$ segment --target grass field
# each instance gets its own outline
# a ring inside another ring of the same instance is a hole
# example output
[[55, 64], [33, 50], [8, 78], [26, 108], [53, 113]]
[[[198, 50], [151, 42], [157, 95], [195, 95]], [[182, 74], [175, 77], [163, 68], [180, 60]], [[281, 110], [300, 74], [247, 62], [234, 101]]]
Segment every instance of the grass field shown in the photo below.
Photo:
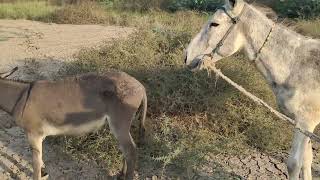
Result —
[[46, 2], [42, 1], [19, 1], [15, 3], [0, 3], [0, 18], [13, 19], [38, 19], [47, 15], [51, 13], [58, 7], [54, 6], [48, 6]]
[[[213, 153], [245, 154], [257, 150], [269, 153], [287, 151], [290, 143], [292, 127], [274, 116], [245, 97], [222, 80], [218, 80], [217, 86], [215, 86], [215, 77], [208, 77], [206, 72], [193, 73], [184, 68], [183, 61], [183, 50], [192, 37], [201, 27], [208, 17], [208, 14], [190, 11], [171, 13], [160, 11], [138, 12], [125, 12], [117, 10], [111, 10], [100, 5], [90, 3], [78, 6], [54, 7], [45, 5], [44, 2], [25, 2], [18, 5], [6, 4], [0, 4], [0, 18], [16, 18], [39, 19], [48, 22], [81, 24], [98, 23], [113, 25], [132, 26], [138, 30], [128, 39], [114, 42], [99, 49], [86, 49], [77, 55], [77, 60], [69, 64], [61, 73], [67, 75], [93, 71], [102, 72], [112, 68], [128, 72], [142, 82], [146, 87], [149, 99], [147, 126], [148, 139], [146, 144], [140, 148], [139, 164], [145, 166], [156, 163], [160, 167], [165, 168], [170, 165], [183, 171], [189, 169], [196, 169], [199, 164], [203, 163], [206, 154]], [[58, 143], [63, 143], [66, 152], [78, 159], [92, 159], [111, 170], [116, 170], [120, 167], [121, 161], [120, 154], [114, 139], [107, 127], [101, 131], [86, 136], [75, 138], [60, 138]], [[249, 63], [242, 54], [238, 54], [217, 64], [224, 73], [253, 93], [260, 97], [276, 108], [275, 99], [270, 89], [263, 78], [253, 65]], [[315, 37], [320, 37], [319, 27], [320, 21], [316, 20], [301, 20], [296, 23], [297, 31]], [[133, 137], [137, 137], [136, 132]]]

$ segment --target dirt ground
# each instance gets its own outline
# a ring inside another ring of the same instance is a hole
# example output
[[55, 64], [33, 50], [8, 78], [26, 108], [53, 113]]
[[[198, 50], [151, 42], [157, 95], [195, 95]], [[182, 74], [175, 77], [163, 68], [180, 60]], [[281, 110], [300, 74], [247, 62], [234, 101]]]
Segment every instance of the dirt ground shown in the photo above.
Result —
[[[0, 20], [0, 71], [12, 67], [19, 66], [19, 70], [13, 78], [18, 78], [24, 80], [33, 80], [39, 77], [49, 79], [57, 73], [64, 63], [73, 60], [73, 55], [83, 48], [90, 47], [97, 47], [102, 43], [114, 41], [120, 38], [127, 38], [135, 29], [122, 27], [91, 25], [66, 25], [48, 24], [24, 20]], [[259, 152], [255, 152], [249, 156], [237, 157], [228, 157], [224, 155], [212, 156], [207, 156], [207, 163], [198, 168], [199, 171], [188, 176], [193, 179], [287, 179], [287, 173], [285, 165], [285, 160], [288, 154], [267, 155]], [[31, 152], [26, 140], [24, 133], [20, 128], [16, 127], [12, 124], [12, 119], [5, 113], [0, 111], [0, 179], [20, 179], [22, 180], [31, 179], [32, 170], [31, 161]], [[101, 168], [93, 163], [75, 161], [62, 152], [58, 145], [55, 145], [46, 141], [44, 145], [44, 161], [51, 179], [57, 180], [64, 179], [75, 179], [79, 180], [92, 179], [113, 179], [107, 175], [107, 170]], [[157, 172], [151, 168], [141, 167], [140, 174], [148, 179], [156, 179], [151, 172]], [[319, 176], [319, 162], [314, 162], [313, 167], [315, 176]], [[314, 148], [316, 152], [320, 148]], [[177, 172], [171, 172], [174, 174], [180, 174]], [[138, 177], [135, 179], [143, 179]], [[318, 154], [314, 157], [317, 158]]]

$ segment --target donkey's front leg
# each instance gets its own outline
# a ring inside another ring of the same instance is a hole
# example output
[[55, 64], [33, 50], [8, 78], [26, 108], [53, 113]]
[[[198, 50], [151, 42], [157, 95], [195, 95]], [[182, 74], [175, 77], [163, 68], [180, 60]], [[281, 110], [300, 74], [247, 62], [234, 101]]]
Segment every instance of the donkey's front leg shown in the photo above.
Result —
[[287, 162], [287, 166], [290, 180], [298, 180], [299, 178], [300, 171], [302, 167], [303, 164], [304, 154], [309, 141], [309, 138], [297, 130], [294, 131], [296, 131], [294, 137], [289, 158]]
[[309, 139], [309, 141], [305, 150], [304, 155], [302, 170], [303, 174], [303, 179], [306, 180], [312, 180], [312, 173], [311, 169], [313, 157], [312, 147], [312, 143]]
[[42, 156], [42, 142], [44, 138], [44, 136], [42, 135], [30, 133], [28, 135], [28, 140], [31, 146], [33, 155], [33, 180], [41, 180], [41, 169], [43, 165]]

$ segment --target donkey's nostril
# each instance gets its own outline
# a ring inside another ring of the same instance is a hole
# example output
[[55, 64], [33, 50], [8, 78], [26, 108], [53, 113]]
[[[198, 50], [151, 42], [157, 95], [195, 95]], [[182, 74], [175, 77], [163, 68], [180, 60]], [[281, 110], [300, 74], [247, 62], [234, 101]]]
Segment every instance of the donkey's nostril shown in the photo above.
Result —
[[185, 64], [187, 63], [187, 59], [188, 59], [186, 55], [184, 60]]

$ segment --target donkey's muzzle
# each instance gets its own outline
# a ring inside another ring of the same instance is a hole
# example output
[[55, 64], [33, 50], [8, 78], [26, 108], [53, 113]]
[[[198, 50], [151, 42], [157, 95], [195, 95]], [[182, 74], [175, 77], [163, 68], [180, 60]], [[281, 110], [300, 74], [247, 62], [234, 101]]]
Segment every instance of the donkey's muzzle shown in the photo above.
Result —
[[187, 64], [188, 69], [193, 70], [194, 70], [198, 67], [201, 62], [201, 60], [199, 59], [197, 59], [193, 61], [188, 65]]

